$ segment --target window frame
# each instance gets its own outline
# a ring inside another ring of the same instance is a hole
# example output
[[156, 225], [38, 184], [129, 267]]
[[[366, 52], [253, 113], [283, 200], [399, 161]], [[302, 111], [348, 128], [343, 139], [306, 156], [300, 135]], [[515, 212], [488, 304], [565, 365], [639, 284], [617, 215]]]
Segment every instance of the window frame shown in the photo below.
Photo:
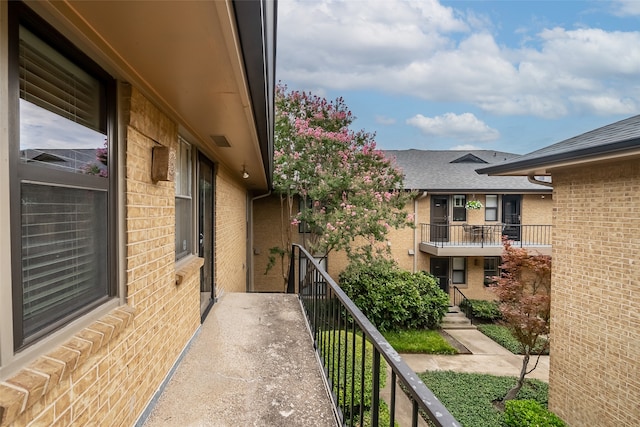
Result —
[[[22, 183], [63, 187], [69, 189], [83, 189], [106, 192], [107, 211], [106, 215], [107, 241], [103, 247], [106, 253], [106, 286], [103, 294], [86, 305], [57, 320], [52, 324], [26, 337], [23, 333], [23, 294], [22, 290], [21, 255], [11, 257], [11, 272], [12, 302], [6, 306], [11, 308], [13, 353], [17, 353], [48, 337], [118, 296], [118, 279], [116, 263], [118, 242], [117, 235], [117, 150], [116, 125], [117, 121], [116, 94], [116, 80], [84, 53], [28, 7], [20, 2], [9, 2], [7, 34], [8, 44], [8, 94], [7, 105], [9, 112], [8, 126], [9, 146], [9, 192], [11, 200], [21, 200]], [[20, 114], [19, 35], [21, 25], [28, 30], [54, 50], [100, 82], [103, 92], [100, 115], [104, 122], [105, 137], [107, 141], [107, 178], [63, 171], [25, 163], [20, 158], [20, 118]], [[11, 253], [22, 254], [21, 203], [13, 202], [9, 208], [10, 216], [9, 225], [11, 232]]]
[[[485, 195], [485, 221], [494, 222], [500, 221], [499, 220], [499, 215], [498, 209], [500, 204], [499, 201], [499, 195], [495, 194], [489, 194]], [[488, 198], [495, 196], [496, 204], [495, 206], [489, 206]], [[489, 212], [495, 212], [495, 219], [489, 219], [488, 216]]]
[[[451, 257], [451, 284], [467, 284], [467, 257]], [[461, 259], [463, 262], [463, 269], [456, 269], [455, 263], [456, 259]], [[463, 280], [461, 281], [456, 281], [456, 272], [462, 272]]]
[[[494, 257], [484, 257], [483, 264], [483, 282], [484, 286], [492, 286], [497, 283], [494, 281], [489, 282], [487, 278], [492, 276], [499, 277], [501, 276], [501, 271], [500, 267], [501, 263], [501, 257], [498, 256]], [[487, 269], [487, 261], [491, 261], [495, 262], [495, 268]], [[486, 273], [489, 271], [495, 272], [495, 274], [489, 275]]]
[[[177, 144], [176, 157], [175, 197], [175, 214], [176, 236], [176, 246], [175, 261], [178, 261], [194, 253], [194, 205], [195, 201], [194, 194], [194, 161], [195, 147], [185, 138], [179, 135]], [[178, 223], [184, 220], [181, 214], [179, 218], [178, 200], [188, 200], [189, 207], [186, 220], [189, 222], [188, 226], [186, 248], [178, 253]], [[187, 178], [181, 182], [185, 183], [185, 188], [178, 189], [181, 183], [180, 174], [185, 172], [182, 169], [183, 152], [181, 148], [186, 147], [187, 169]], [[186, 194], [181, 191], [188, 190]]]
[[466, 195], [457, 194], [452, 196], [452, 221], [467, 221], [466, 200], [467, 199]]

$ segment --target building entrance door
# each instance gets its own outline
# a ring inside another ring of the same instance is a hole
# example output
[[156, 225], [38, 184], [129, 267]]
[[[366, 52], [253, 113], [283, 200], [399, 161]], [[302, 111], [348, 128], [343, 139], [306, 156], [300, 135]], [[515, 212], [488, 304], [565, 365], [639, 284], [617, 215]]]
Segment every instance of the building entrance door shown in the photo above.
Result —
[[503, 235], [507, 235], [508, 239], [516, 241], [520, 241], [521, 237], [521, 203], [522, 195], [502, 195], [502, 221], [504, 224]]
[[201, 318], [202, 322], [215, 301], [214, 262], [214, 230], [214, 193], [214, 166], [212, 162], [201, 154], [198, 155], [198, 220], [199, 254], [204, 260], [204, 264], [201, 269], [200, 282], [200, 304]]
[[445, 293], [449, 294], [449, 258], [442, 258], [432, 257], [430, 261], [430, 271], [432, 275], [439, 279], [439, 286]]
[[448, 196], [432, 196], [431, 215], [431, 222], [430, 233], [431, 241], [438, 242], [444, 242], [448, 241], [448, 226], [449, 222], [448, 209]]

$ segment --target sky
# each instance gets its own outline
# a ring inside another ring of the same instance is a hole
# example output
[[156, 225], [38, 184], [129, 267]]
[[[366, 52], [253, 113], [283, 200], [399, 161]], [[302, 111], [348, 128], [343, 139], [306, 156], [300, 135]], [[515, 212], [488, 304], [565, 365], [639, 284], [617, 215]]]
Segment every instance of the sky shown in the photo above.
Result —
[[276, 79], [292, 90], [304, 90], [331, 99], [342, 97], [356, 118], [352, 128], [375, 132], [378, 148], [388, 150], [414, 149], [433, 150], [455, 149], [460, 150], [483, 149], [523, 154], [640, 113], [640, 0], [590, 1], [558, 1], [314, 0], [278, 0]]

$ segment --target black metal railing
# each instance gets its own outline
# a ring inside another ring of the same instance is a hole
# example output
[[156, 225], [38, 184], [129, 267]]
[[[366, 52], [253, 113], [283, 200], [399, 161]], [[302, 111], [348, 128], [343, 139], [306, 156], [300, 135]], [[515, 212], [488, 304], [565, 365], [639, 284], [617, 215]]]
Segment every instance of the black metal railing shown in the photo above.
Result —
[[461, 246], [468, 247], [489, 247], [502, 245], [502, 237], [506, 236], [511, 241], [513, 246], [523, 247], [532, 246], [551, 246], [551, 225], [492, 224], [467, 225], [431, 224], [421, 224], [421, 242], [441, 247]]
[[453, 286], [454, 291], [453, 296], [453, 305], [458, 307], [465, 315], [471, 322], [473, 325], [473, 317], [469, 305], [464, 303], [468, 299], [464, 294], [457, 286]]
[[[340, 424], [344, 426], [401, 426], [406, 425], [417, 426], [419, 417], [424, 415], [436, 426], [461, 426], [444, 406], [408, 366], [375, 327], [306, 250], [298, 245], [293, 245], [288, 290], [297, 289], [323, 370]], [[385, 381], [389, 372], [390, 380]]]
[[457, 286], [453, 286], [454, 291], [453, 300], [453, 305], [459, 307], [462, 303], [463, 301], [468, 299]]

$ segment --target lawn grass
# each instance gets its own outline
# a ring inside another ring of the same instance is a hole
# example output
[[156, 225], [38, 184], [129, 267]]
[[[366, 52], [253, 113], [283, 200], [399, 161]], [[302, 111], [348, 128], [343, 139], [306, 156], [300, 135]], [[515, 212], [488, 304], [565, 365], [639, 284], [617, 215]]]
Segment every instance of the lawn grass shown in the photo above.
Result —
[[[515, 337], [511, 333], [507, 327], [501, 325], [491, 324], [486, 324], [482, 325], [477, 325], [478, 330], [514, 354], [522, 354], [522, 349], [521, 345]], [[540, 348], [544, 343], [542, 337], [539, 341], [539, 345], [532, 351], [532, 354], [538, 354]], [[549, 354], [548, 347], [543, 354]]]
[[[419, 374], [419, 376], [425, 384], [438, 398], [456, 419], [465, 427], [502, 427], [503, 414], [493, 406], [493, 401], [501, 399], [516, 382], [516, 377], [495, 376], [486, 374], [458, 373], [450, 371], [430, 371]], [[534, 379], [527, 379], [516, 399], [531, 399], [537, 401], [546, 408], [548, 401], [548, 384]]]
[[431, 330], [410, 330], [406, 331], [384, 332], [383, 335], [395, 350], [400, 353], [413, 353], [436, 354], [456, 354], [457, 350], [450, 345], [437, 331]]

